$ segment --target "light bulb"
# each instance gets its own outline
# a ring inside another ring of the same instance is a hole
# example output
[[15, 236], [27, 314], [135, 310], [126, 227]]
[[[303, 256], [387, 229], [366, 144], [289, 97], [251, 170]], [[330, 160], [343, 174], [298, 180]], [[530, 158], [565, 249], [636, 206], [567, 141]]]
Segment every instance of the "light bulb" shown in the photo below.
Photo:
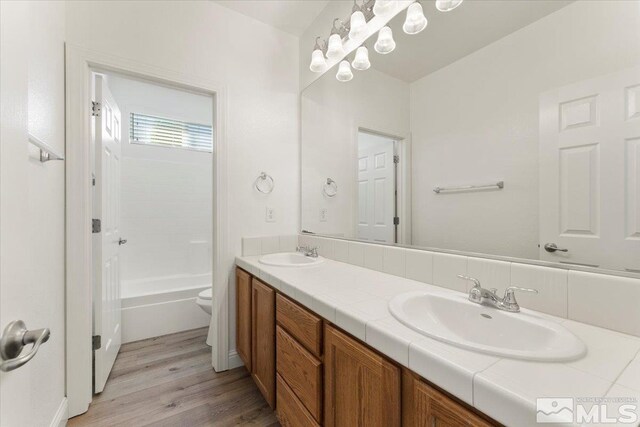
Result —
[[369, 69], [371, 65], [368, 55], [368, 49], [364, 46], [360, 46], [356, 51], [355, 57], [352, 63], [353, 68], [357, 70], [362, 71]]
[[423, 9], [420, 3], [416, 2], [408, 6], [406, 19], [403, 26], [403, 31], [407, 34], [413, 35], [419, 33], [426, 28], [427, 24], [427, 20], [423, 13]]
[[363, 12], [359, 11], [356, 11], [351, 15], [350, 24], [349, 38], [353, 40], [362, 37], [364, 29], [366, 28], [366, 21]]
[[340, 62], [338, 71], [336, 76], [337, 80], [341, 81], [342, 82], [346, 82], [350, 81], [353, 77], [353, 75], [349, 62], [346, 60], [344, 60]]
[[447, 12], [452, 10], [459, 6], [463, 1], [464, 0], [436, 0], [435, 4], [437, 9], [442, 12]]
[[391, 52], [395, 49], [396, 45], [395, 41], [393, 40], [392, 29], [388, 26], [384, 26], [379, 32], [377, 41], [374, 46], [375, 51], [381, 54], [387, 54]]
[[327, 66], [322, 50], [316, 48], [312, 53], [312, 58], [310, 66], [310, 71], [318, 73], [325, 71]]
[[373, 13], [377, 16], [382, 16], [386, 15], [391, 12], [396, 4], [396, 0], [376, 0], [373, 9]]
[[329, 37], [327, 53], [327, 58], [334, 59], [338, 59], [344, 56], [345, 54], [341, 38], [339, 34], [333, 34]]

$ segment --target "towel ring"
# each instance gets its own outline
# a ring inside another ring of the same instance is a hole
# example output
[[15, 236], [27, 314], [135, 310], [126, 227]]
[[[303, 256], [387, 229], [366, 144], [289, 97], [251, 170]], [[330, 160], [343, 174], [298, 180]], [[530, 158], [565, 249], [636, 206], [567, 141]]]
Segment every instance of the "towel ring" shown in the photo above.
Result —
[[323, 193], [328, 197], [332, 197], [336, 196], [338, 189], [338, 187], [336, 183], [333, 179], [329, 178], [327, 178], [326, 182], [323, 186]]
[[268, 194], [272, 192], [274, 188], [274, 181], [272, 177], [265, 172], [261, 172], [261, 173], [257, 178], [255, 182], [255, 187], [257, 191], [264, 194]]

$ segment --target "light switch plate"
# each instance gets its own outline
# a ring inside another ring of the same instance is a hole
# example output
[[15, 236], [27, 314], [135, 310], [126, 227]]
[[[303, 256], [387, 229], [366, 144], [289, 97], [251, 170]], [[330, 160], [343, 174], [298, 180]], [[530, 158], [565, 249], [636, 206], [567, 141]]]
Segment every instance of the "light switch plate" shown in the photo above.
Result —
[[320, 222], [327, 222], [328, 213], [328, 209], [326, 208], [320, 208], [319, 218]]
[[273, 207], [266, 207], [266, 209], [265, 218], [266, 222], [275, 222], [275, 211]]

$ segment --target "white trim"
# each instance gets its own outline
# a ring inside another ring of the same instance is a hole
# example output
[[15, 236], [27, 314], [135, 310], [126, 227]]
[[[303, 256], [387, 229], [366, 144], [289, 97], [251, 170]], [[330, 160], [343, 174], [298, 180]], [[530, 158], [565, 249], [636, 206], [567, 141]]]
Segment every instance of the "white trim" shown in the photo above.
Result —
[[64, 397], [61, 402], [55, 415], [50, 424], [50, 427], [65, 427], [67, 423], [69, 417], [68, 406], [68, 402], [66, 397]]
[[202, 78], [152, 66], [66, 44], [66, 169], [66, 283], [66, 372], [68, 405], [70, 417], [86, 412], [92, 398], [91, 364], [92, 304], [91, 225], [90, 144], [90, 77], [93, 70], [113, 71], [213, 95], [215, 100], [215, 146], [213, 158], [214, 203], [213, 212], [213, 300], [214, 348], [212, 352], [212, 366], [218, 371], [227, 370], [229, 365], [228, 332], [228, 285], [234, 259], [228, 248], [227, 163], [226, 128], [227, 95], [224, 85]]
[[232, 369], [244, 366], [244, 364], [236, 350], [233, 350], [229, 352], [229, 358], [228, 356], [229, 364], [229, 369]]

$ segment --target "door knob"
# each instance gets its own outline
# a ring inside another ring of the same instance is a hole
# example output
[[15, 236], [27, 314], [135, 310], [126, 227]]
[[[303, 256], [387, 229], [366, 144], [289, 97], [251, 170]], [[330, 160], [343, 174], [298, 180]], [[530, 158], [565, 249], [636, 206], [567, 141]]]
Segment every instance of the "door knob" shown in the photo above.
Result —
[[[19, 368], [28, 362], [34, 357], [42, 343], [47, 342], [50, 336], [50, 330], [46, 328], [31, 331], [27, 330], [23, 321], [18, 320], [9, 323], [5, 329], [0, 340], [0, 358], [3, 360], [0, 363], [0, 370], [6, 372]], [[20, 356], [24, 347], [29, 344], [33, 344], [32, 348], [27, 354]]]
[[127, 243], [127, 240], [125, 239], [119, 238], [118, 244], [121, 245], [123, 245]]
[[562, 248], [558, 248], [556, 244], [554, 243], [548, 243], [544, 245], [544, 249], [548, 252], [552, 253], [557, 252], [568, 252], [568, 249]]

